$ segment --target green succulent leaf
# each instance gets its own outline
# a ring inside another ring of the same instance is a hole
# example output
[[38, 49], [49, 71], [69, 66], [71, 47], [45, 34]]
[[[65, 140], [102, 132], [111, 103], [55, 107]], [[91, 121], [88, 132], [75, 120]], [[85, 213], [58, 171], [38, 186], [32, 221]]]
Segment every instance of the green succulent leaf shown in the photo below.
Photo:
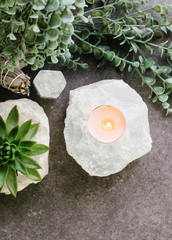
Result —
[[17, 107], [18, 106], [14, 106], [10, 113], [9, 114], [6, 122], [7, 132], [9, 133], [13, 127], [14, 128], [17, 124], [18, 126], [19, 118], [19, 113]]
[[13, 161], [8, 161], [8, 165], [14, 170], [16, 170], [16, 160], [11, 160]]
[[42, 181], [42, 179], [39, 173], [36, 169], [31, 169], [27, 168], [28, 175], [27, 173], [27, 175], [23, 175], [26, 177], [34, 181]]
[[25, 141], [21, 141], [20, 143], [20, 147], [26, 147], [30, 148], [31, 147], [35, 144], [37, 143], [35, 141], [31, 141], [27, 140]]
[[21, 155], [28, 154], [32, 152], [32, 149], [27, 147], [20, 147], [20, 145], [17, 149], [17, 151], [19, 151]]
[[19, 139], [16, 139], [10, 143], [13, 144], [16, 146], [19, 146], [21, 140]]
[[17, 180], [16, 171], [11, 168], [10, 169], [9, 167], [7, 176], [6, 181], [6, 183], [9, 190], [11, 194], [15, 197], [16, 197], [17, 193], [17, 186], [18, 188], [17, 184]]
[[5, 165], [1, 165], [0, 168], [0, 187], [4, 187], [3, 186], [6, 180], [8, 173], [8, 166], [6, 163]]
[[32, 151], [33, 152], [28, 153], [28, 155], [33, 156], [42, 154], [48, 151], [49, 149], [49, 147], [45, 145], [41, 144], [36, 144], [31, 147]]
[[27, 168], [26, 168], [22, 162], [21, 162], [19, 158], [16, 158], [16, 169], [20, 172], [25, 175], [26, 174], [28, 174]]
[[19, 129], [17, 137], [19, 139], [23, 139], [29, 131], [31, 127], [32, 120], [29, 120], [27, 121], [20, 126]]
[[25, 167], [32, 169], [41, 169], [41, 166], [33, 159], [26, 155], [24, 155], [20, 157], [20, 160]]
[[18, 133], [18, 131], [19, 127], [17, 126], [13, 128], [8, 134], [7, 138], [9, 142], [10, 142], [14, 141]]
[[0, 115], [0, 137], [4, 139], [6, 137], [7, 133], [6, 125], [2, 117]]

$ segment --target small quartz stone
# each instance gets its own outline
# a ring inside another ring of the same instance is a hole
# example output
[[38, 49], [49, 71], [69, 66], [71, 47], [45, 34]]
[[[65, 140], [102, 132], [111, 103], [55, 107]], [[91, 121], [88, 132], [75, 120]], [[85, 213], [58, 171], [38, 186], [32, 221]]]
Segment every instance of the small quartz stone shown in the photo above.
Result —
[[[77, 89], [70, 91], [70, 101], [67, 110], [67, 116], [65, 120], [65, 126], [64, 133], [66, 144], [67, 152], [75, 159], [77, 163], [81, 165], [83, 169], [93, 176], [99, 176], [101, 177], [110, 175], [120, 171], [124, 168], [131, 162], [139, 158], [150, 151], [152, 146], [152, 142], [150, 134], [148, 118], [148, 110], [146, 105], [138, 93], [122, 80], [104, 80], [96, 83], [81, 87]], [[98, 141], [92, 137], [88, 129], [88, 119], [93, 110], [103, 105], [115, 107], [123, 114], [125, 121], [125, 129], [121, 137], [112, 143], [103, 143]]]
[[[5, 102], [1, 102], [0, 105], [0, 114], [4, 120], [5, 122], [6, 120], [8, 115], [12, 108], [16, 105], [19, 112], [19, 126], [21, 125], [28, 120], [32, 119], [32, 124], [36, 123], [40, 123], [40, 125], [37, 133], [33, 138], [32, 140], [38, 142], [36, 143], [44, 144], [48, 146], [49, 146], [49, 124], [48, 119], [42, 107], [40, 106], [35, 102], [31, 100], [27, 99], [21, 99], [17, 100], [9, 100]], [[40, 155], [34, 156], [32, 156], [33, 160], [34, 158], [42, 168], [43, 169], [38, 169], [39, 173], [43, 179], [48, 173], [48, 158], [49, 152], [45, 153]], [[40, 182], [36, 181], [33, 181], [29, 179], [24, 176], [19, 172], [18, 173], [18, 178], [17, 176], [18, 186], [18, 191], [20, 191], [26, 187], [30, 184], [35, 183], [35, 184]], [[9, 194], [11, 194], [5, 184], [2, 190], [2, 193]]]
[[41, 70], [35, 77], [33, 82], [39, 94], [42, 98], [51, 98], [53, 99], [59, 97], [59, 96], [65, 87], [66, 85], [66, 81], [61, 71], [43, 70]]

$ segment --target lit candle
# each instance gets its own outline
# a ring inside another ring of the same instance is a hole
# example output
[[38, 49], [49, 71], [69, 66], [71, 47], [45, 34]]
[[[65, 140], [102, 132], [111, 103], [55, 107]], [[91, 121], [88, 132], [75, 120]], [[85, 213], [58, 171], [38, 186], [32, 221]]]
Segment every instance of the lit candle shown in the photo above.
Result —
[[92, 137], [97, 140], [104, 143], [110, 143], [115, 141], [120, 138], [125, 128], [125, 120], [123, 115], [117, 108], [110, 106], [108, 106], [104, 105], [106, 106], [101, 106], [93, 110], [89, 117], [88, 122], [88, 129]]

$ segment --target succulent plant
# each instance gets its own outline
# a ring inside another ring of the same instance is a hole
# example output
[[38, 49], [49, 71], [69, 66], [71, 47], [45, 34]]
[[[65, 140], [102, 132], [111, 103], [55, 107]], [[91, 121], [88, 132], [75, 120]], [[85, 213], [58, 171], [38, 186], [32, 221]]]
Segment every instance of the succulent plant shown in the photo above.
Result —
[[0, 176], [0, 193], [5, 183], [11, 193], [15, 198], [17, 194], [17, 178], [18, 174], [22, 174], [26, 177], [32, 180], [37, 181], [41, 181], [41, 177], [37, 169], [41, 169], [41, 166], [33, 159], [30, 157], [37, 155], [42, 154], [49, 150], [49, 147], [31, 140], [37, 132], [40, 124], [32, 124], [32, 120], [27, 121], [20, 126], [18, 125], [19, 119], [19, 113], [16, 105], [10, 112], [5, 123], [1, 115], [0, 118]]

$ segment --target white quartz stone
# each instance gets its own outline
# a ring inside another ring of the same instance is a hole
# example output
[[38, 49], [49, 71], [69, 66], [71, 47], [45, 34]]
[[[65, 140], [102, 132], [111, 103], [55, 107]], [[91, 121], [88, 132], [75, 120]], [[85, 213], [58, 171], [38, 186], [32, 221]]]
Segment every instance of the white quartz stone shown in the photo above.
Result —
[[[42, 107], [40, 106], [35, 102], [31, 100], [27, 99], [21, 99], [17, 100], [9, 100], [5, 102], [1, 102], [0, 105], [0, 114], [5, 121], [6, 121], [8, 115], [11, 109], [12, 109], [16, 104], [19, 112], [19, 125], [23, 124], [26, 120], [32, 119], [32, 124], [36, 123], [40, 123], [40, 125], [37, 134], [34, 136], [33, 141], [49, 146], [49, 124], [48, 119]], [[43, 179], [48, 173], [48, 152], [45, 153], [37, 156], [32, 156], [33, 160], [34, 158], [42, 168], [43, 169], [38, 169], [39, 173]], [[18, 191], [22, 190], [30, 184], [33, 183], [38, 183], [38, 181], [33, 181], [29, 179], [24, 176], [19, 172], [18, 173], [18, 178], [17, 176], [18, 184]], [[2, 190], [3, 193], [10, 194], [10, 193], [5, 184]]]
[[39, 94], [42, 98], [55, 98], [59, 97], [59, 96], [65, 87], [66, 85], [66, 81], [61, 71], [43, 70], [41, 70], [35, 77], [33, 82]]
[[[70, 100], [65, 121], [65, 126], [64, 133], [67, 151], [83, 169], [93, 176], [107, 176], [120, 171], [128, 165], [132, 161], [139, 158], [150, 151], [152, 146], [152, 142], [149, 129], [148, 116], [148, 110], [146, 105], [138, 93], [122, 80], [104, 80], [70, 91]], [[93, 110], [102, 105], [107, 105], [112, 106], [120, 110], [124, 116], [126, 125], [124, 132], [120, 138], [114, 142], [109, 144], [96, 141], [90, 134], [88, 130], [87, 123], [90, 114]]]

